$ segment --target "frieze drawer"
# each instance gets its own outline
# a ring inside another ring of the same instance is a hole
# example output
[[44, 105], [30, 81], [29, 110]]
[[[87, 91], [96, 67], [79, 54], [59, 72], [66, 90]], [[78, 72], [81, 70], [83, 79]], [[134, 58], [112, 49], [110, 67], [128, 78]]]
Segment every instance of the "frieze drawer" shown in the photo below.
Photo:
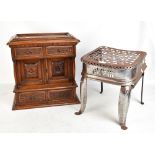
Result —
[[65, 100], [73, 98], [73, 90], [69, 89], [65, 89], [67, 90], [57, 90], [53, 91], [55, 90], [49, 91], [48, 92], [48, 100]]
[[29, 92], [19, 93], [19, 103], [23, 103], [36, 102], [40, 102], [45, 101], [45, 91], [35, 91], [33, 92]]
[[47, 49], [47, 55], [54, 56], [74, 56], [73, 47], [71, 46], [48, 46]]
[[18, 58], [24, 58], [35, 57], [39, 57], [43, 56], [43, 54], [42, 47], [30, 47], [28, 48], [16, 48], [15, 51], [15, 57]]

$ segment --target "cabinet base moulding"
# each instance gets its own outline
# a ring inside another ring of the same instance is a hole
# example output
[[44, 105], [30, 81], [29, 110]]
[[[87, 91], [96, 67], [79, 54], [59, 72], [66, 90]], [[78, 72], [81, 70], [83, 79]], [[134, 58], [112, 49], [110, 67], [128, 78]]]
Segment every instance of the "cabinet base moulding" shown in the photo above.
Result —
[[57, 101], [59, 100], [52, 101], [48, 101], [38, 102], [32, 104], [31, 102], [30, 104], [28, 103], [22, 104], [17, 102], [15, 98], [16, 98], [15, 96], [13, 105], [12, 110], [22, 110], [27, 109], [38, 108], [47, 107], [58, 106], [67, 105], [80, 104], [79, 98], [78, 98], [76, 94], [75, 98], [74, 98], [70, 100], [65, 100], [59, 101], [61, 100]]

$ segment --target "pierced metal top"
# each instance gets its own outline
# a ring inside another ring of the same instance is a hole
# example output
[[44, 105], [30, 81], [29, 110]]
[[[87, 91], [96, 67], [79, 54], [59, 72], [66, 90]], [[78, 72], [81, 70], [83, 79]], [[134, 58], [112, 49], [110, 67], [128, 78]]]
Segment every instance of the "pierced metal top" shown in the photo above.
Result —
[[141, 51], [137, 51], [125, 50], [118, 49], [104, 46], [102, 46], [85, 55], [81, 58], [81, 60], [83, 63], [100, 66], [114, 68], [123, 69], [127, 69], [134, 68], [134, 67], [142, 62], [146, 55], [146, 53]]

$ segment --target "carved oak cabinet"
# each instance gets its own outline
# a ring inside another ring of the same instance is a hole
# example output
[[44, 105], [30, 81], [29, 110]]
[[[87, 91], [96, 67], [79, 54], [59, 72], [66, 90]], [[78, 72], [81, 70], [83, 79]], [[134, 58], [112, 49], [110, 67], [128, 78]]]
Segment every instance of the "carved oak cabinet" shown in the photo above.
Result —
[[18, 34], [11, 38], [8, 44], [10, 46], [14, 68], [15, 86], [14, 90], [15, 94], [14, 102], [13, 106], [13, 110], [22, 109], [41, 107], [79, 103], [79, 100], [76, 94], [76, 89], [77, 85], [75, 81], [75, 66], [76, 48], [76, 44], [80, 41], [68, 33], [37, 33], [35, 34]]

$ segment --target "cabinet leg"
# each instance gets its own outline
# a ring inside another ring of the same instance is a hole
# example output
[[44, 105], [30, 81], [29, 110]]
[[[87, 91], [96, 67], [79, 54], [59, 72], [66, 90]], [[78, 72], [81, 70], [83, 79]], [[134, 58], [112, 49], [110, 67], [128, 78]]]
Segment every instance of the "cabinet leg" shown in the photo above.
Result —
[[86, 107], [87, 97], [87, 78], [83, 77], [81, 79], [80, 87], [80, 91], [81, 105], [80, 110], [77, 112], [74, 113], [77, 115], [79, 115], [83, 113]]
[[119, 120], [119, 124], [120, 122], [121, 129], [126, 130], [127, 128], [126, 123], [126, 119], [129, 105], [130, 101], [130, 96], [132, 87], [130, 86], [121, 86], [119, 98], [118, 108]]
[[103, 92], [103, 82], [101, 82], [101, 89], [100, 94], [104, 93]]

